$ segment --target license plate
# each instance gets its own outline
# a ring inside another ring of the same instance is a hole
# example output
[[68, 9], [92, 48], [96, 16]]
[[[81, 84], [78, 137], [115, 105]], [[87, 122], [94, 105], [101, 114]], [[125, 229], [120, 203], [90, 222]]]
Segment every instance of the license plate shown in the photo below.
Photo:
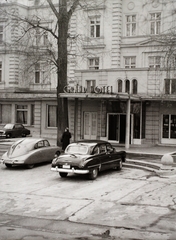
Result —
[[63, 165], [63, 168], [70, 169], [70, 165]]

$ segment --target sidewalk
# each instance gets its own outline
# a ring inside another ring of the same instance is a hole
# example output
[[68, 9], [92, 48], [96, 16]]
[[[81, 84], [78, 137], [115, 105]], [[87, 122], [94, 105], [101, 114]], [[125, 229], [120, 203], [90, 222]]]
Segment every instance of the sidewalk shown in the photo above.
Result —
[[171, 155], [175, 153], [176, 155], [176, 146], [163, 146], [159, 145], [151, 146], [138, 146], [130, 145], [129, 149], [126, 149], [125, 146], [116, 146], [118, 145], [114, 146], [117, 150], [123, 150], [127, 152], [125, 153], [132, 155], [136, 155], [140, 157], [146, 157], [150, 158], [161, 159], [164, 154], [171, 154]]
[[[116, 144], [111, 144], [118, 150], [123, 150], [127, 152], [127, 154], [136, 154], [139, 156], [155, 156], [159, 158], [160, 158], [165, 154], [171, 154], [175, 153], [176, 155], [176, 145], [170, 146], [154, 145], [156, 146], [140, 145], [130, 145], [128, 150], [127, 148], [126, 150], [125, 146], [120, 145]], [[18, 138], [15, 138], [11, 139], [0, 139], [0, 143], [3, 144], [10, 144], [13, 142], [18, 140]], [[54, 139], [48, 139], [51, 145], [56, 145], [56, 140]]]

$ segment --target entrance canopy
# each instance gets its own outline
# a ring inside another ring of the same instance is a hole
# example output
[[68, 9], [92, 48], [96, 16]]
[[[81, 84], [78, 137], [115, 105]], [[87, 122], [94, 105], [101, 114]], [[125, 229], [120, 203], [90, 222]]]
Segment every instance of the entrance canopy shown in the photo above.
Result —
[[71, 98], [88, 99], [109, 99], [114, 100], [112, 99], [117, 100], [119, 99], [124, 100], [128, 100], [130, 98], [132, 100], [141, 100], [141, 96], [135, 95], [131, 95], [127, 93], [108, 94], [98, 93], [61, 93], [58, 95], [62, 98]]

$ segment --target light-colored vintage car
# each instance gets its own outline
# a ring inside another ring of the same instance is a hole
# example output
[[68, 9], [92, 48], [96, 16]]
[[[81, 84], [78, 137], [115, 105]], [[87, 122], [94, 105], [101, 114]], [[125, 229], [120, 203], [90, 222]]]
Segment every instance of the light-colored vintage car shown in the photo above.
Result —
[[38, 163], [47, 162], [51, 162], [53, 158], [60, 155], [60, 148], [56, 146], [51, 146], [48, 140], [41, 138], [24, 138], [26, 139], [21, 139], [12, 144], [8, 151], [7, 152], [3, 154], [1, 159], [4, 164], [9, 168], [15, 165], [25, 165], [29, 168], [33, 168], [34, 165]]
[[109, 169], [113, 169], [122, 170], [122, 162], [125, 162], [126, 156], [126, 151], [118, 151], [114, 149], [110, 143], [106, 141], [94, 140], [84, 140], [78, 142], [69, 144], [66, 149], [64, 154], [62, 154], [54, 159], [53, 158], [51, 169], [53, 171], [59, 172], [61, 177], [67, 177], [68, 173], [83, 174], [87, 174], [89, 178], [93, 180], [97, 177], [99, 172], [105, 170]]

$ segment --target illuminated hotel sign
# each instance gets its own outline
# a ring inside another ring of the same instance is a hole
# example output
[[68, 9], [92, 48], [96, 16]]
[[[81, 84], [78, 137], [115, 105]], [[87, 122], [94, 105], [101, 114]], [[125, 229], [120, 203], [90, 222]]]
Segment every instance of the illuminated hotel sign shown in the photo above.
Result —
[[66, 85], [64, 88], [64, 92], [67, 93], [89, 93], [104, 94], [112, 94], [113, 92], [113, 87], [111, 86], [94, 86], [96, 87], [91, 86], [90, 88], [86, 88], [82, 86], [77, 84], [76, 86]]

